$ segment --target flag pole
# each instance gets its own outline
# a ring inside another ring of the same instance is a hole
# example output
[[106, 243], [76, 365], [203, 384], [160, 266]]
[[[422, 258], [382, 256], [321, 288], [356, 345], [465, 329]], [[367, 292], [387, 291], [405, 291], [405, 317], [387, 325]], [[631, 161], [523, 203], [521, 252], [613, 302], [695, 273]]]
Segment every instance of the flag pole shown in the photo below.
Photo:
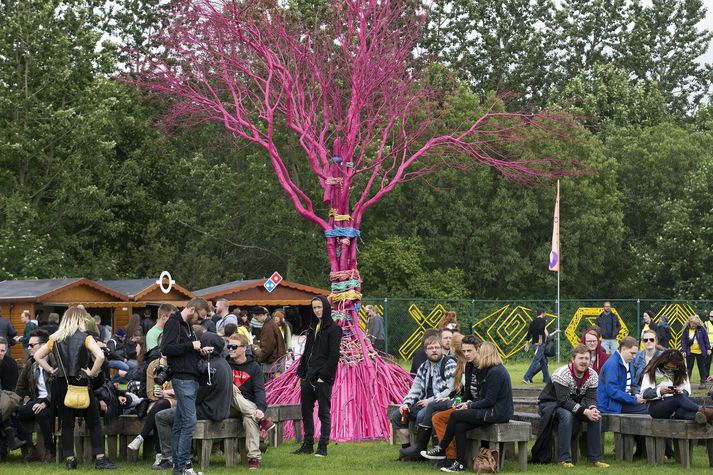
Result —
[[556, 302], [557, 316], [557, 362], [560, 363], [560, 303], [560, 270], [557, 273], [557, 298]]

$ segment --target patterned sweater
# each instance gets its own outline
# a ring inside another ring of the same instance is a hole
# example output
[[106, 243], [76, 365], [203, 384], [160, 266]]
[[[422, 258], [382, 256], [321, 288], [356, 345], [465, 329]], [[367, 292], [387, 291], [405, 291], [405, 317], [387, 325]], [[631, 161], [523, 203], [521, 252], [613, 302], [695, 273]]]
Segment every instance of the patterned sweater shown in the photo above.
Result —
[[586, 408], [597, 407], [597, 400], [598, 378], [597, 374], [592, 368], [588, 368], [588, 373], [585, 374], [582, 381], [578, 384], [570, 369], [570, 365], [566, 365], [553, 373], [550, 380], [538, 397], [539, 402], [557, 402], [559, 406], [569, 410], [574, 413], [582, 414]]
[[[456, 366], [456, 360], [447, 356], [441, 358], [449, 358], [447, 362], [443, 366], [441, 359], [433, 365], [433, 375], [431, 379], [433, 394], [433, 399], [444, 397], [448, 397], [454, 386], [454, 378]], [[429, 373], [431, 369], [431, 362], [427, 359], [418, 369], [413, 383], [409, 392], [403, 400], [403, 404], [411, 405], [420, 400], [425, 400], [427, 395], [427, 381], [429, 381]], [[441, 374], [441, 367], [444, 366], [443, 374]]]

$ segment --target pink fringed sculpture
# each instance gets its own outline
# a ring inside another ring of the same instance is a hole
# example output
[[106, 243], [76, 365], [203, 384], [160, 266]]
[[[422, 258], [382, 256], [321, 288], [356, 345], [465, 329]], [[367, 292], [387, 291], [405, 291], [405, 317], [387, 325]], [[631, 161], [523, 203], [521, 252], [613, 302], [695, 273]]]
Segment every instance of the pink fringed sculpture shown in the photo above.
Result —
[[[466, 170], [475, 165], [491, 166], [514, 181], [533, 182], [577, 173], [567, 161], [536, 155], [531, 146], [533, 138], [552, 140], [565, 138], [572, 123], [563, 112], [547, 110], [532, 112], [503, 112], [503, 102], [496, 97], [489, 105], [478, 105], [471, 118], [455, 126], [445, 120], [448, 92], [420, 79], [414, 53], [427, 13], [420, 0], [337, 0], [324, 17], [309, 18], [311, 28], [300, 22], [298, 12], [283, 9], [276, 0], [185, 0], [170, 3], [174, 10], [161, 35], [161, 52], [141, 58], [139, 84], [174, 101], [166, 120], [168, 124], [218, 121], [238, 140], [255, 143], [266, 151], [280, 184], [301, 216], [318, 225], [325, 235], [331, 271], [333, 317], [339, 320], [344, 330], [342, 356], [333, 393], [332, 440], [355, 441], [389, 437], [386, 404], [400, 401], [410, 386], [410, 377], [397, 365], [378, 356], [357, 325], [357, 313], [361, 296], [361, 279], [357, 264], [357, 244], [364, 212], [402, 182], [415, 179], [448, 167]], [[294, 367], [269, 385], [269, 403], [296, 403], [300, 397]], [[295, 136], [304, 155], [283, 154], [274, 135], [278, 128]], [[317, 179], [324, 194], [320, 197], [310, 197], [299, 185]], [[314, 177], [298, 177], [294, 160], [306, 160]], [[329, 211], [315, 211], [314, 198], [321, 199]]]

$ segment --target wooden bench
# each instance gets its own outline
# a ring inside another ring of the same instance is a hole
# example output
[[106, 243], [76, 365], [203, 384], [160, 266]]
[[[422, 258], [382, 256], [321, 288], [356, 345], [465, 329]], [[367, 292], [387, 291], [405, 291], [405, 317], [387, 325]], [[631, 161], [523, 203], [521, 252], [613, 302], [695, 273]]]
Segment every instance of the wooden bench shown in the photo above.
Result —
[[471, 430], [467, 433], [467, 437], [471, 442], [467, 445], [466, 456], [466, 462], [469, 468], [473, 469], [473, 459], [478, 453], [482, 441], [488, 441], [491, 448], [496, 447], [498, 448], [500, 460], [498, 464], [499, 470], [502, 468], [505, 458], [505, 444], [517, 444], [518, 450], [519, 471], [526, 471], [527, 467], [528, 451], [527, 446], [531, 436], [531, 423], [512, 420], [507, 423], [498, 423], [476, 428]]
[[247, 451], [245, 441], [245, 432], [241, 419], [231, 418], [219, 422], [207, 420], [199, 420], [196, 425], [193, 437], [194, 441], [199, 442], [200, 456], [200, 465], [202, 470], [206, 470], [209, 465], [213, 442], [219, 441], [223, 441], [224, 445], [224, 454], [226, 467], [234, 467], [236, 464], [236, 452], [240, 452], [241, 464], [247, 464]]
[[[139, 419], [137, 415], [121, 415], [119, 418], [120, 423], [115, 433], [106, 433], [109, 445], [109, 458], [117, 456], [116, 445], [118, 441], [118, 460], [122, 460], [135, 463], [138, 459], [138, 452], [128, 448], [128, 444], [142, 431], [144, 423], [144, 419]], [[142, 459], [145, 461], [152, 461], [155, 454], [155, 438], [158, 435], [154, 433], [145, 440], [142, 445]]]
[[[393, 445], [397, 444], [397, 438], [398, 440], [397, 432], [391, 422], [389, 422], [390, 432], [389, 444]], [[400, 411], [401, 404], [390, 404], [387, 408], [387, 419], [390, 421], [393, 413]], [[411, 443], [414, 443], [414, 439], [416, 426], [414, 421], [409, 422], [409, 434]]]
[[708, 456], [709, 466], [713, 468], [713, 425], [699, 425], [693, 421], [666, 419], [654, 419], [647, 415], [635, 415], [623, 414], [621, 415], [609, 415], [614, 421], [612, 430], [615, 435], [615, 448], [617, 460], [631, 461], [633, 457], [634, 437], [639, 436], [644, 438], [646, 446], [647, 457], [649, 464], [663, 464], [665, 451], [665, 438], [674, 439], [674, 454], [676, 459], [684, 468], [690, 468], [694, 443], [698, 440], [704, 440]]
[[290, 421], [293, 423], [296, 443], [302, 443], [302, 432], [301, 428], [302, 418], [300, 405], [296, 404], [282, 404], [280, 405], [272, 405], [268, 407], [265, 414], [276, 426], [270, 437], [270, 443], [273, 447], [277, 447], [283, 443], [284, 439], [284, 424]]
[[[90, 432], [87, 423], [84, 418], [76, 418], [74, 429], [74, 441], [75, 455], [77, 459], [85, 463], [89, 463], [93, 461], [94, 457], [90, 439]], [[55, 457], [56, 463], [60, 463], [64, 459], [61, 442], [61, 429], [59, 419], [56, 418], [54, 435], [55, 437]], [[118, 419], [110, 424], [105, 424], [101, 421], [101, 428], [104, 438], [107, 433], [118, 433], [120, 430], [120, 423]], [[111, 458], [111, 452], [107, 455]], [[105, 447], [105, 440], [103, 445]]]

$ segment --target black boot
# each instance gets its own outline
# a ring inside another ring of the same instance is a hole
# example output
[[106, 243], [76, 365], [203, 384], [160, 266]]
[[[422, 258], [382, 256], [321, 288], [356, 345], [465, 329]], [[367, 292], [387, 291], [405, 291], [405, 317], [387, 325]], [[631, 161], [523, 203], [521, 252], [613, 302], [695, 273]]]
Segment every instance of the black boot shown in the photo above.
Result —
[[6, 439], [8, 446], [9, 451], [15, 450], [22, 447], [26, 445], [26, 442], [22, 440], [18, 440], [15, 435], [13, 428], [9, 426], [3, 428], [3, 433]]
[[417, 428], [415, 436], [415, 442], [410, 447], [400, 450], [400, 458], [409, 460], [413, 458], [419, 459], [421, 451], [426, 449], [432, 430], [431, 428], [419, 425]]

